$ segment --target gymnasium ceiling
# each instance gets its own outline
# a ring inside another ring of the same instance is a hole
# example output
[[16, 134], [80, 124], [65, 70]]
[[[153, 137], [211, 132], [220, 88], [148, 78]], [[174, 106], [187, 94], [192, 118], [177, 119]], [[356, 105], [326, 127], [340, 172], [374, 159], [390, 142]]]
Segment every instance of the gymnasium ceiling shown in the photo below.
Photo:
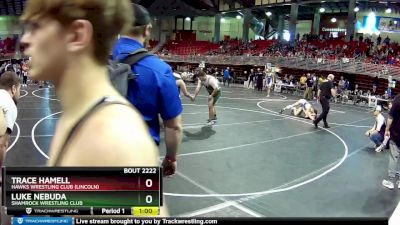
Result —
[[[219, 0], [134, 0], [132, 1], [141, 4], [150, 9], [151, 13], [157, 15], [187, 16], [200, 15], [215, 15], [219, 10]], [[300, 5], [300, 14], [313, 14], [322, 6], [326, 9], [326, 13], [344, 13], [348, 11], [349, 0], [327, 0], [323, 1], [319, 0], [291, 0], [291, 2], [298, 2]], [[255, 0], [224, 0], [230, 5], [232, 10], [226, 12], [236, 12], [239, 10], [234, 8], [235, 3], [239, 3], [245, 8], [251, 8], [255, 14], [262, 12], [264, 14], [266, 10], [273, 11], [280, 14], [290, 14], [290, 3], [286, 2], [277, 4], [273, 7], [259, 6], [255, 6]], [[389, 5], [393, 12], [400, 12], [400, 0], [357, 0], [357, 5], [361, 10], [366, 9], [371, 9], [374, 11], [378, 11], [385, 10]]]
[[[153, 15], [187, 16], [202, 15], [215, 15], [219, 10], [219, 0], [132, 0], [132, 1], [143, 5], [149, 9]], [[299, 14], [300, 19], [305, 19], [312, 16], [320, 7], [324, 7], [326, 9], [326, 13], [346, 13], [348, 10], [349, 0], [327, 0], [323, 1], [319, 0], [291, 0], [292, 3], [297, 1], [300, 5]], [[290, 14], [290, 2], [277, 4], [273, 7], [259, 6], [255, 6], [255, 0], [224, 0], [231, 6], [232, 10], [227, 11], [227, 13], [231, 12], [236, 17], [238, 9], [234, 8], [235, 3], [239, 3], [245, 8], [251, 8], [253, 13], [259, 17], [264, 17], [267, 10], [277, 14]], [[357, 5], [361, 10], [366, 9], [371, 9], [374, 11], [384, 11], [389, 5], [393, 12], [400, 12], [400, 0], [357, 0]]]
[[[207, 15], [212, 16], [219, 12], [219, 0], [130, 0], [133, 2], [141, 4], [147, 8], [148, 8], [152, 15], [159, 16], [194, 16]], [[346, 13], [348, 9], [349, 0], [327, 0], [323, 1], [319, 0], [291, 0], [291, 2], [297, 2], [300, 4], [299, 15], [299, 19], [307, 19], [307, 17], [312, 16], [321, 6], [325, 8], [327, 13]], [[274, 7], [258, 6], [255, 5], [255, 0], [225, 0], [228, 4], [232, 6], [232, 10], [226, 12], [228, 17], [230, 13], [233, 16], [237, 15], [238, 9], [234, 8], [235, 3], [239, 3], [245, 8], [251, 8], [254, 15], [261, 17], [265, 16], [265, 11], [270, 11], [275, 14], [290, 14], [290, 3], [284, 3], [278, 4]], [[367, 9], [371, 9], [374, 11], [384, 11], [389, 5], [393, 12], [400, 12], [400, 0], [357, 0], [357, 6], [362, 10]], [[22, 12], [23, 6], [26, 0], [0, 0], [0, 15], [20, 15]]]

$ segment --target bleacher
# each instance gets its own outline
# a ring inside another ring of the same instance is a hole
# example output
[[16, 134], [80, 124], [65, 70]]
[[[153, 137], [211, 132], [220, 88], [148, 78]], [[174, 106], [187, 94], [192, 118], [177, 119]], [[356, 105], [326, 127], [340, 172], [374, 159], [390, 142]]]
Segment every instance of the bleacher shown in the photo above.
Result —
[[[13, 57], [15, 53], [16, 50], [17, 40], [16, 38], [5, 37], [1, 38], [0, 36], [0, 58], [4, 59], [8, 59]], [[21, 50], [23, 50], [22, 47]]]
[[164, 49], [166, 49], [167, 50], [169, 54], [180, 55], [188, 55], [201, 54], [205, 54], [209, 51], [216, 50], [220, 47], [219, 46], [218, 44], [211, 43], [207, 41], [169, 41], [164, 45]]
[[[208, 66], [216, 67], [221, 77], [221, 71], [228, 66], [235, 69], [236, 77], [235, 82], [242, 83], [244, 80], [243, 71], [252, 68], [262, 67], [268, 62], [278, 66], [282, 69], [282, 74], [287, 74], [294, 75], [297, 80], [302, 74], [311, 73], [325, 76], [330, 73], [334, 74], [337, 81], [342, 76], [351, 81], [352, 85], [357, 84], [359, 88], [364, 91], [372, 90], [375, 76], [379, 76], [379, 84], [377, 89], [377, 93], [383, 95], [387, 88], [387, 79], [388, 75], [392, 75], [394, 79], [400, 80], [400, 67], [399, 56], [400, 48], [398, 44], [394, 43], [387, 45], [383, 43], [377, 46], [370, 40], [362, 41], [358, 40], [347, 42], [342, 38], [317, 39], [303, 38], [293, 46], [277, 40], [254, 40], [248, 43], [244, 43], [240, 40], [236, 39], [227, 39], [218, 43], [211, 43], [207, 41], [184, 40], [167, 42], [164, 46], [163, 51], [167, 51], [168, 55], [165, 59], [170, 62], [184, 62], [189, 63], [194, 67], [201, 61], [205, 61]], [[375, 55], [369, 53], [381, 53], [385, 51], [391, 53], [381, 60], [377, 60]], [[399, 84], [392, 93], [400, 93]]]
[[149, 43], [149, 44], [148, 48], [151, 49], [152, 49], [158, 45], [159, 41], [154, 40], [150, 40]]
[[253, 47], [255, 48], [244, 51], [244, 54], [255, 55], [260, 55], [258, 54], [263, 53], [267, 50], [266, 49], [270, 48], [270, 47], [278, 42], [277, 40], [255, 40], [250, 43], [255, 46]]
[[323, 60], [340, 60], [348, 58], [371, 64], [388, 64], [396, 67], [400, 67], [400, 46], [396, 43], [391, 43], [388, 45], [384, 43], [377, 45], [369, 40], [363, 41], [353, 41], [347, 42], [342, 38], [318, 39], [309, 39], [305, 38], [296, 42], [294, 46], [287, 43], [276, 40], [255, 40], [248, 43], [244, 43], [239, 39], [227, 39], [217, 44], [206, 41], [197, 41], [192, 39], [176, 41], [170, 41], [164, 45], [163, 52], [168, 52], [169, 55], [227, 55], [236, 56], [240, 55], [249, 56], [256, 56], [260, 55], [267, 56], [275, 56], [290, 57], [295, 56], [307, 58], [314, 58]]

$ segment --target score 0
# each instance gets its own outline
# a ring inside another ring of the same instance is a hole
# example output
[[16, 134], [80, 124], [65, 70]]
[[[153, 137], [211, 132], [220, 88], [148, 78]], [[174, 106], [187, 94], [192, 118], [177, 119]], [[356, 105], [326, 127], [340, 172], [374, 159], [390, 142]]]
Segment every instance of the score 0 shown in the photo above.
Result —
[[153, 180], [149, 178], [147, 180], [146, 178], [145, 184], [146, 188], [152, 188], [153, 186]]
[[157, 206], [161, 203], [159, 199], [161, 196], [161, 186], [162, 178], [160, 175], [160, 169], [156, 168], [144, 168], [142, 171], [141, 175], [139, 177], [139, 189], [142, 191], [140, 196], [140, 201], [143, 205], [142, 206], [146, 205], [149, 206]]
[[158, 177], [151, 177], [147, 176], [145, 177], [141, 177], [140, 180], [140, 189], [143, 190], [154, 191], [158, 191], [160, 187], [159, 181]]
[[[153, 187], [153, 183], [152, 179], [148, 178], [147, 180], [146, 178], [145, 184], [146, 188], [151, 188]], [[151, 204], [153, 201], [152, 197], [151, 195], [147, 195], [145, 198], [145, 200], [147, 204]]]

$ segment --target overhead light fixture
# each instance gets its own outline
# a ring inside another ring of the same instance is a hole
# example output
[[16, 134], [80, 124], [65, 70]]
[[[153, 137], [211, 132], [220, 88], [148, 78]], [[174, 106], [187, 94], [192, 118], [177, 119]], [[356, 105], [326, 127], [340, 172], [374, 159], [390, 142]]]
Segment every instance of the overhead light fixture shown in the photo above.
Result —
[[239, 14], [238, 16], [237, 14], [236, 19], [240, 20], [242, 18]]
[[325, 12], [325, 8], [321, 7], [319, 10], [320, 13], [324, 13]]
[[336, 23], [337, 20], [334, 16], [332, 19], [331, 17], [331, 22], [334, 23]]
[[392, 9], [390, 8], [388, 8], [384, 11], [388, 14], [392, 13]]
[[219, 20], [223, 23], [227, 21], [226, 20], [225, 18], [221, 18], [221, 20]]
[[395, 26], [398, 22], [396, 21], [394, 21]]
[[379, 35], [380, 33], [380, 32], [376, 27], [377, 18], [375, 13], [374, 12], [370, 12], [367, 17], [365, 23], [365, 25], [363, 26], [360, 25], [361, 28], [357, 31], [360, 33], [367, 34], [373, 35], [371, 34]]
[[191, 21], [191, 18], [190, 17], [186, 17], [185, 20], [186, 21]]
[[359, 7], [355, 7], [354, 10], [354, 12], [359, 12], [360, 8], [359, 10]]
[[267, 14], [266, 15], [269, 17], [273, 14], [269, 11], [265, 13]]
[[284, 30], [283, 35], [283, 39], [287, 41], [290, 41], [290, 34], [288, 30]]

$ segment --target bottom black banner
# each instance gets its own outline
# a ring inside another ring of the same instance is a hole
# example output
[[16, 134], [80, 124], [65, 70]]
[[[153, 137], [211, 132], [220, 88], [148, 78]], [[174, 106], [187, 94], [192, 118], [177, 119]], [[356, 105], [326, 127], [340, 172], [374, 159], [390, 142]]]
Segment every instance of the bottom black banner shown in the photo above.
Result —
[[21, 216], [24, 215], [50, 215], [57, 216], [68, 215], [72, 216], [77, 215], [92, 215], [90, 207], [78, 207], [74, 208], [68, 207], [63, 208], [61, 207], [46, 208], [42, 207], [27, 208], [11, 207], [7, 207], [6, 210], [7, 215]]
[[270, 225], [277, 224], [307, 224], [324, 225], [349, 223], [353, 225], [356, 224], [365, 224], [388, 225], [388, 218], [375, 218], [371, 219], [361, 218], [297, 218], [220, 218], [119, 218], [115, 217], [115, 218], [73, 217], [14, 217], [12, 220], [12, 224], [26, 225], [30, 224], [53, 225], [69, 225], [76, 224], [74, 225], [87, 224], [93, 225], [104, 224], [112, 224], [135, 225], [159, 225], [182, 224], [211, 225], [236, 224], [245, 224], [249, 223], [254, 224], [266, 224]]

